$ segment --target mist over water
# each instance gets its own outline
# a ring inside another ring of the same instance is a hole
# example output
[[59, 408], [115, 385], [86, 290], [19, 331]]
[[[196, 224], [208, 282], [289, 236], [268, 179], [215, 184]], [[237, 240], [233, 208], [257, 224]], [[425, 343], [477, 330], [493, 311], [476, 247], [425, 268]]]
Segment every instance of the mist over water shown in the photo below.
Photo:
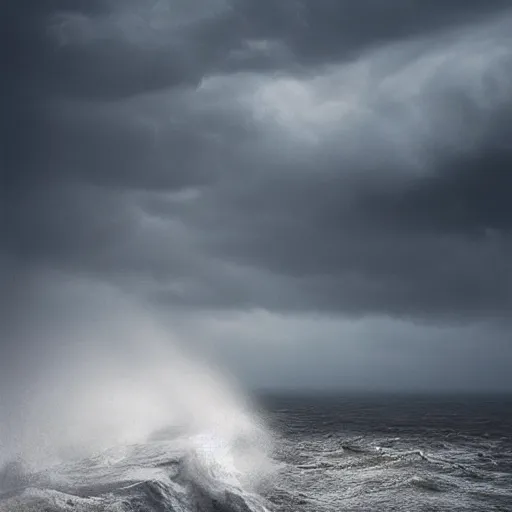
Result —
[[[26, 366], [23, 378], [9, 383], [3, 378], [0, 459], [0, 465], [7, 467], [0, 482], [0, 491], [4, 492], [25, 482], [21, 474], [45, 473], [67, 482], [67, 466], [100, 457], [105, 468], [130, 459], [130, 465], [143, 467], [141, 460], [134, 462], [135, 454], [157, 445], [161, 457], [171, 447], [164, 442], [172, 441], [172, 453], [177, 452], [190, 470], [209, 473], [214, 482], [222, 481], [238, 488], [250, 489], [256, 487], [271, 469], [269, 454], [271, 437], [260, 420], [254, 413], [248, 400], [221, 371], [187, 350], [180, 341], [160, 325], [157, 319], [141, 306], [113, 289], [74, 280], [52, 288], [45, 288], [44, 297], [37, 297], [30, 318], [33, 324], [22, 348]], [[78, 481], [88, 481], [84, 472]]]

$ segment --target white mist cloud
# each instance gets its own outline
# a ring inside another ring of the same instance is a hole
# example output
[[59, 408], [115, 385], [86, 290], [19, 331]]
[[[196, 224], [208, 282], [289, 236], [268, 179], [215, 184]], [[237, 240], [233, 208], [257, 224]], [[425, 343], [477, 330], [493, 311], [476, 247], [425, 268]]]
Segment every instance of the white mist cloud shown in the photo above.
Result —
[[[40, 469], [60, 462], [97, 454], [109, 448], [145, 442], [157, 431], [174, 426], [192, 436], [208, 436], [230, 451], [242, 438], [251, 445], [258, 467], [262, 462], [270, 439], [236, 386], [218, 371], [212, 362], [194, 356], [170, 329], [161, 327], [155, 318], [147, 309], [108, 286], [73, 278], [66, 282], [54, 274], [51, 283], [44, 278], [43, 293], [38, 298], [45, 302], [33, 305], [40, 321], [32, 315], [33, 326], [30, 339], [23, 346], [24, 374], [22, 393], [11, 381], [3, 390], [4, 394], [18, 394], [24, 401], [16, 404], [16, 414], [1, 417], [4, 428], [0, 453], [0, 462], [16, 456], [33, 469]], [[249, 478], [256, 467], [245, 469], [244, 475]]]

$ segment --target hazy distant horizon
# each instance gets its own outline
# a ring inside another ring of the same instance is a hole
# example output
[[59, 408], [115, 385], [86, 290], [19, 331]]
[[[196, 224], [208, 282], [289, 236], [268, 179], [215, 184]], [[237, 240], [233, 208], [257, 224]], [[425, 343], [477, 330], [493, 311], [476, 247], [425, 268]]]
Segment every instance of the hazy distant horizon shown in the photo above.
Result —
[[512, 390], [508, 389], [453, 389], [448, 388], [444, 389], [423, 389], [419, 388], [415, 389], [391, 388], [386, 389], [366, 388], [320, 388], [306, 387], [302, 388], [294, 387], [287, 388], [283, 387], [265, 388], [250, 388], [249, 390], [254, 397], [270, 397], [274, 396], [293, 397], [333, 397], [333, 398], [374, 396], [372, 397], [430, 397], [434, 398], [438, 397], [442, 398], [457, 397], [481, 397], [490, 398], [495, 397], [512, 398]]

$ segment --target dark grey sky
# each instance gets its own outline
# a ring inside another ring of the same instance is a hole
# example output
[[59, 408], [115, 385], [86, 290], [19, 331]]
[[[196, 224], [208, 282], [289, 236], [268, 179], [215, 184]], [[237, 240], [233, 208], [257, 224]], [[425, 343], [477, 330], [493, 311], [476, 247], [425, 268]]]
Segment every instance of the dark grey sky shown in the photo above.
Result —
[[[36, 345], [25, 340], [95, 316], [98, 307], [107, 312], [109, 302], [96, 297], [110, 287], [138, 302], [167, 325], [170, 333], [218, 358], [251, 386], [422, 389], [512, 389], [512, 330], [508, 317], [512, 302], [512, 145], [512, 12], [509, 1], [433, 0], [282, 0], [20, 0], [2, 3], [2, 126], [2, 235], [0, 249], [4, 317], [0, 359], [10, 368]], [[39, 351], [47, 336], [40, 335]]]

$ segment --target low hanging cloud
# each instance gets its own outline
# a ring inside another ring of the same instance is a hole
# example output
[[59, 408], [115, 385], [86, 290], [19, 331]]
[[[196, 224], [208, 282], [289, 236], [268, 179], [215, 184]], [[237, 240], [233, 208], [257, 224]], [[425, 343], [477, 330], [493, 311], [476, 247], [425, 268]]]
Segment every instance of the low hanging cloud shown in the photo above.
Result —
[[224, 314], [266, 310], [275, 315], [317, 314], [339, 318], [390, 317], [399, 322], [502, 322], [512, 304], [510, 174], [511, 152], [512, 14], [508, 1], [472, 2], [458, 0], [407, 2], [286, 0], [142, 1], [22, 0], [10, 3], [3, 18], [7, 40], [2, 61], [3, 184], [0, 197], [5, 212], [0, 246], [2, 275], [10, 277], [10, 295], [22, 297], [32, 274], [55, 272], [110, 282], [166, 311], [192, 316], [214, 311]]

